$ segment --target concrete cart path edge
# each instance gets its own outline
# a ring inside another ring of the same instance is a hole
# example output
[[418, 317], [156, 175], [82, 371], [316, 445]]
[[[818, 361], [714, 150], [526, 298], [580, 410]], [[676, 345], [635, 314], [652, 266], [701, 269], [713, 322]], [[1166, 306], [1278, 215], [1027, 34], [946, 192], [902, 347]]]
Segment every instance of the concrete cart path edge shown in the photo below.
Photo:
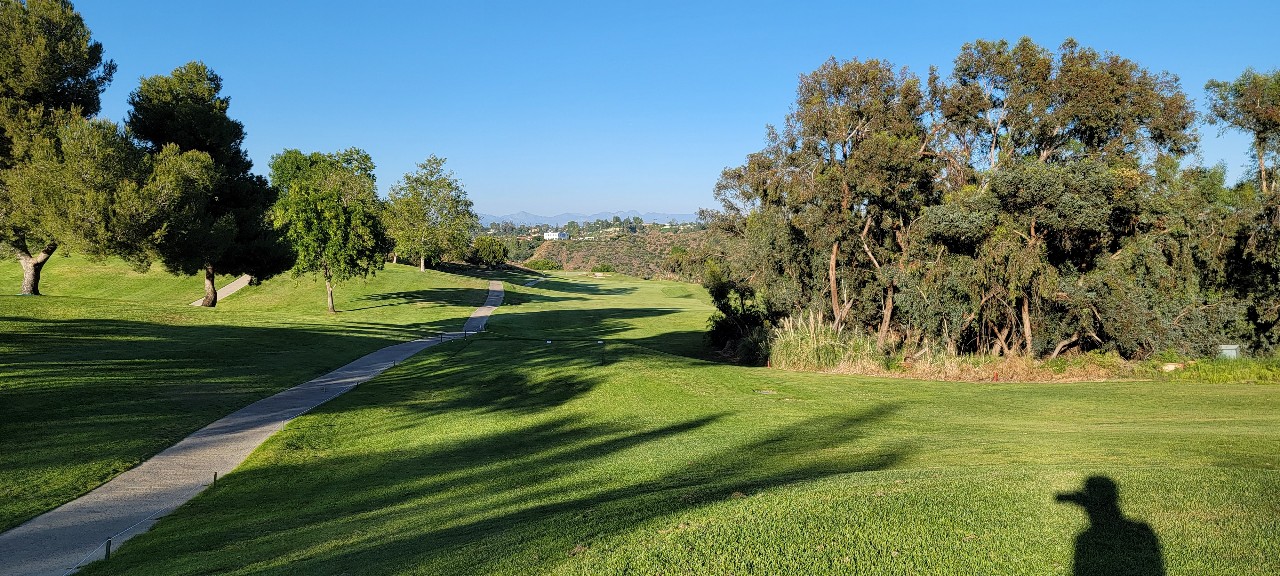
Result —
[[161, 517], [188, 501], [213, 481], [215, 472], [219, 477], [233, 470], [270, 436], [283, 428], [286, 422], [371, 379], [427, 347], [483, 330], [490, 314], [503, 302], [503, 282], [490, 280], [486, 302], [465, 321], [463, 331], [397, 344], [376, 351], [329, 373], [256, 402], [214, 422], [81, 497], [37, 517], [0, 535], [0, 576], [65, 575], [105, 555], [108, 538], [116, 549], [126, 540], [149, 529]]

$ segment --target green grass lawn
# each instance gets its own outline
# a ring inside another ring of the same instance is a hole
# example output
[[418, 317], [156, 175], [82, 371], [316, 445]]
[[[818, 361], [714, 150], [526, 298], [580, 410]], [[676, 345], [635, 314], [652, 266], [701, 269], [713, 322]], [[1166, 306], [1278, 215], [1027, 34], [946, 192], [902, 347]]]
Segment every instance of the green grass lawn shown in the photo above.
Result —
[[[726, 366], [669, 353], [690, 345], [710, 310], [704, 294], [692, 286], [614, 277], [598, 280], [561, 273], [532, 288], [512, 287], [485, 336], [435, 347], [292, 423], [233, 473], [85, 574], [1071, 574], [1076, 536], [1089, 525], [1080, 507], [1055, 501], [1055, 494], [1079, 490], [1088, 476], [1106, 476], [1118, 486], [1121, 512], [1154, 529], [1168, 574], [1276, 574], [1280, 568], [1280, 393], [1275, 385], [1179, 382], [984, 384], [881, 380]], [[1137, 550], [1140, 539], [1112, 538], [1104, 548], [1084, 547], [1083, 561], [1112, 560]]]
[[[212, 421], [269, 394], [306, 381], [379, 348], [439, 330], [456, 330], [487, 294], [484, 280], [393, 265], [367, 281], [353, 281], [337, 286], [339, 315], [325, 312], [323, 284], [283, 277], [243, 289], [211, 309], [188, 306], [203, 293], [200, 278], [179, 278], [157, 271], [140, 275], [119, 262], [56, 257], [45, 268], [42, 297], [0, 296], [0, 491], [0, 531], [89, 490]], [[17, 289], [22, 275], [15, 261], [0, 262], [0, 285]]]

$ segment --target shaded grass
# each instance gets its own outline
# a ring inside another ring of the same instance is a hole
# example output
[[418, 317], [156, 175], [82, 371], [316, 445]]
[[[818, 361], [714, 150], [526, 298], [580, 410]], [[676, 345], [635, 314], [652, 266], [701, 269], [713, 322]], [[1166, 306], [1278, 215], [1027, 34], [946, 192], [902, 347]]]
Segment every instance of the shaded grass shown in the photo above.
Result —
[[[1119, 484], [1121, 510], [1156, 530], [1169, 574], [1270, 574], [1280, 571], [1280, 410], [1275, 387], [1243, 384], [1155, 383], [970, 384], [858, 378], [716, 365], [663, 352], [697, 325], [699, 301], [675, 295], [670, 284], [561, 276], [534, 288], [510, 288], [511, 306], [498, 309], [490, 334], [433, 348], [293, 423], [266, 443], [238, 470], [85, 574], [819, 574], [1070, 574], [1074, 537], [1088, 525], [1078, 507], [1053, 501], [1056, 493], [1078, 490], [1086, 476], [1104, 475]], [[573, 311], [592, 315], [592, 322], [572, 322]], [[594, 337], [607, 340], [602, 363]]]
[[[64, 276], [48, 275], [49, 292], [72, 295], [35, 297], [0, 296], [0, 435], [6, 448], [0, 452], [0, 531], [82, 494], [214, 420], [263, 397], [329, 371], [373, 350], [440, 330], [456, 330], [487, 294], [483, 282], [465, 276], [390, 269], [367, 282], [351, 282], [339, 286], [339, 308], [348, 311], [335, 315], [324, 312], [323, 287], [282, 277], [245, 289], [210, 310], [186, 305], [199, 296], [199, 283], [191, 295], [190, 279], [159, 273], [136, 276], [118, 261], [65, 268]], [[116, 277], [126, 278], [129, 290], [119, 293], [102, 290], [102, 286], [119, 286]], [[2, 282], [18, 267], [9, 263], [0, 268]], [[75, 276], [69, 269], [100, 276], [96, 280]], [[169, 295], [164, 302], [147, 301], [147, 296]], [[74, 257], [55, 263], [77, 263]]]

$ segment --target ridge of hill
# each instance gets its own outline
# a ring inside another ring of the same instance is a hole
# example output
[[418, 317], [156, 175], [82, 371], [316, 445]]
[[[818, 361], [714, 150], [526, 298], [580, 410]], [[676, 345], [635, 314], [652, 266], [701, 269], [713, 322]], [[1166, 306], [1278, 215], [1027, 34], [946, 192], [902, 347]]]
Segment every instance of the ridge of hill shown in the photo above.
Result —
[[686, 253], [699, 253], [707, 241], [707, 233], [700, 231], [681, 234], [656, 232], [592, 239], [553, 241], [543, 242], [534, 251], [530, 260], [546, 259], [556, 263], [565, 270], [587, 270], [606, 265], [619, 273], [642, 278], [677, 278], [680, 274], [683, 264], [673, 250], [683, 248]]

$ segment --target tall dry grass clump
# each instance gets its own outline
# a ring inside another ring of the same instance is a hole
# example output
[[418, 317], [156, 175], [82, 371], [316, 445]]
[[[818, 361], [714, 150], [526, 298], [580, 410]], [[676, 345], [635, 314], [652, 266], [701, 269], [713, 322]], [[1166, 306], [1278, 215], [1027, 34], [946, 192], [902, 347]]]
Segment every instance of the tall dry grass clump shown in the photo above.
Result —
[[827, 322], [815, 311], [800, 316], [785, 318], [772, 330], [768, 356], [770, 365], [780, 369], [952, 381], [1004, 381], [1027, 382], [1080, 381], [1126, 378], [1140, 375], [1133, 364], [1125, 361], [1116, 353], [1089, 353], [1043, 361], [1019, 356], [953, 355], [942, 349], [923, 346], [911, 351], [900, 349], [884, 351], [877, 350], [874, 337], [856, 330], [838, 328]]
[[769, 357], [771, 366], [785, 369], [805, 371], [842, 371], [862, 366], [867, 363], [879, 363], [880, 354], [876, 352], [874, 340], [855, 331], [837, 328], [826, 322], [815, 312], [799, 316], [784, 318], [773, 331]]

